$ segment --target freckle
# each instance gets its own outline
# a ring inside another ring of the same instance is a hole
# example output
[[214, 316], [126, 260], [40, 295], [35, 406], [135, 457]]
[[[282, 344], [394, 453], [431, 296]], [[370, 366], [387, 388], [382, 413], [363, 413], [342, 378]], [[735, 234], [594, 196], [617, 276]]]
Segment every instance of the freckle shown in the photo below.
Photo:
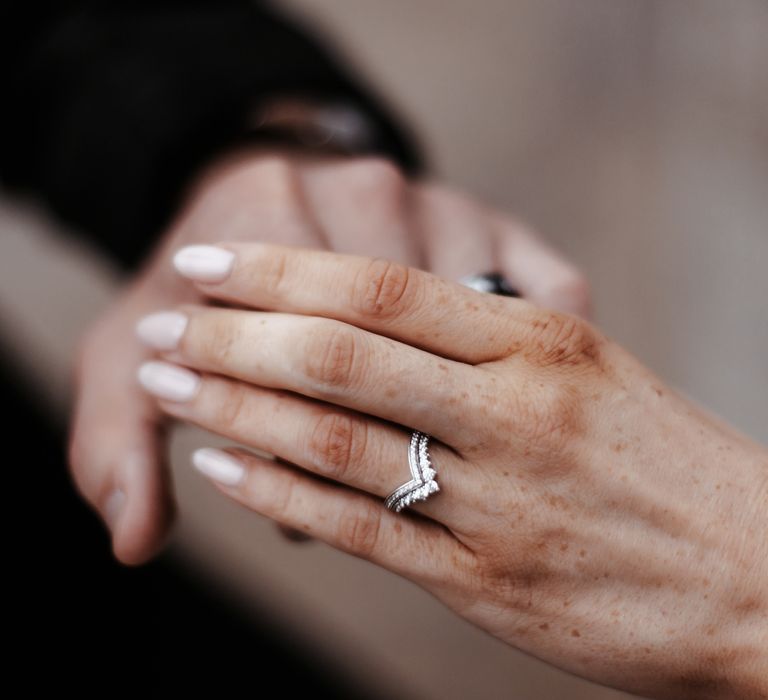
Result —
[[580, 637], [581, 635], [579, 631], [580, 630], [574, 629], [571, 632], [571, 636], [576, 637]]
[[311, 526], [307, 524], [305, 524], [302, 526], [305, 531], [309, 531], [311, 530]]
[[710, 585], [710, 581], [708, 578], [704, 578], [703, 580], [703, 584], [705, 587]]
[[652, 652], [651, 648], [645, 646], [643, 650], [645, 654], [651, 654]]
[[385, 396], [389, 398], [393, 398], [398, 395], [398, 391], [394, 388], [390, 388], [385, 391]]
[[444, 371], [448, 371], [448, 367], [444, 364], [442, 363], [438, 363], [438, 368]]
[[716, 490], [721, 490], [721, 484], [717, 484], [716, 486]]
[[659, 397], [663, 396], [663, 392], [660, 388], [654, 387], [654, 390], [658, 397], [659, 395]]
[[394, 530], [396, 533], [400, 533], [402, 530], [402, 524], [400, 523], [395, 523], [394, 526]]
[[461, 396], [463, 399], [467, 399], [468, 397], [468, 393], [466, 392], [462, 392]]
[[579, 552], [579, 556], [582, 557], [586, 556], [586, 551], [583, 549], [582, 548]]
[[622, 452], [626, 447], [626, 443], [618, 442], [611, 446], [613, 451], [617, 453]]
[[266, 323], [266, 319], [261, 319], [260, 321], [260, 325], [265, 325]]
[[540, 625], [539, 624], [539, 629], [544, 630], [546, 630], [545, 631], [549, 629], [549, 625], [548, 623], [544, 623]]
[[615, 609], [616, 610], [612, 610], [610, 614], [614, 617], [618, 617], [620, 615], [620, 611]]
[[509, 476], [509, 472], [508, 471], [504, 471], [502, 472], [503, 476], [507, 477]]
[[715, 632], [715, 628], [711, 626], [709, 626], [706, 630], [707, 637], [708, 636], [714, 636]]
[[568, 550], [569, 549], [569, 545], [566, 543], [562, 543], [560, 546], [560, 551], [564, 552]]

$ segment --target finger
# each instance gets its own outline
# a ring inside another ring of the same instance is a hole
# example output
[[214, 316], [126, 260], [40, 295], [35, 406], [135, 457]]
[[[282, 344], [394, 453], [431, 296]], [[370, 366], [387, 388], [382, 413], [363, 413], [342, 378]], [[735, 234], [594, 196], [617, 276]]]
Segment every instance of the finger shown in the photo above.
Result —
[[579, 270], [543, 241], [529, 229], [522, 225], [504, 218], [499, 218], [497, 227], [499, 264], [512, 286], [518, 289], [524, 297], [537, 305], [568, 313], [573, 313], [588, 319], [591, 315], [591, 305], [589, 289], [586, 279]]
[[328, 243], [328, 249], [348, 253], [382, 257], [417, 267], [423, 264], [419, 241], [408, 226], [409, 185], [395, 165], [383, 158], [354, 158], [348, 161], [309, 161], [300, 169], [306, 200], [313, 213], [313, 217]]
[[135, 365], [148, 353], [138, 342], [115, 337], [107, 348], [103, 342], [81, 351], [75, 381], [76, 393], [68, 453], [69, 468], [75, 485], [82, 497], [94, 507], [110, 530], [114, 556], [124, 564], [133, 565], [144, 563], [156, 555], [165, 545], [175, 513], [168, 472], [163, 463], [161, 445], [163, 417], [156, 405], [135, 383]]
[[[180, 367], [153, 362], [144, 365], [138, 374], [145, 388], [159, 398], [162, 409], [176, 418], [189, 422], [242, 444], [268, 453], [317, 475], [366, 492], [383, 499], [398, 487], [412, 478], [408, 463], [410, 433], [397, 426], [374, 419], [356, 412], [301, 397], [290, 392], [271, 390], [208, 374], [192, 376], [197, 385], [193, 397], [187, 401], [168, 400], [162, 375], [164, 371], [189, 372]], [[465, 499], [472, 500], [480, 486], [481, 479], [468, 480], [462, 459], [448, 447], [434, 440], [429, 443], [430, 458], [438, 474], [440, 492], [413, 507], [453, 528], [461, 526], [460, 519], [466, 515], [476, 516], [476, 511], [466, 514], [462, 505]]]
[[413, 213], [415, 230], [421, 238], [425, 251], [427, 269], [438, 276], [457, 281], [465, 275], [490, 272], [496, 270], [495, 231], [481, 208], [472, 200], [442, 186], [427, 185], [415, 189]]
[[472, 553], [445, 528], [433, 521], [393, 513], [369, 495], [322, 481], [300, 470], [259, 457], [239, 449], [220, 450], [204, 448], [193, 453], [193, 464], [212, 480], [221, 491], [246, 507], [278, 522], [311, 535], [341, 550], [379, 565], [422, 584], [432, 582], [443, 586], [455, 580], [459, 572], [467, 570], [473, 559]]
[[[170, 361], [241, 380], [264, 387], [288, 390], [421, 430], [455, 447], [477, 438], [467, 419], [488, 378], [482, 370], [460, 363], [436, 357], [427, 352], [331, 319], [276, 313], [187, 305], [182, 315], [184, 329], [173, 351], [166, 347], [161, 356]], [[154, 314], [142, 323], [151, 324]]]
[[427, 272], [382, 259], [258, 243], [229, 243], [221, 246], [189, 247], [178, 252], [174, 260], [177, 269], [191, 279], [208, 281], [197, 283], [200, 290], [214, 298], [258, 308], [335, 318], [446, 357], [475, 364], [496, 359], [509, 353], [511, 330], [532, 320], [535, 307], [522, 300], [485, 294]]

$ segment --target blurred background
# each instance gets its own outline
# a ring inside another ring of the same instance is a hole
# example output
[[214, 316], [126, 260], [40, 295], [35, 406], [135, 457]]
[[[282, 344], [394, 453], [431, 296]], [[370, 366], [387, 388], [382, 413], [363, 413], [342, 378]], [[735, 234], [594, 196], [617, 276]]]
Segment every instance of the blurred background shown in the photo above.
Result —
[[[283, 5], [318, 28], [392, 103], [422, 139], [436, 175], [526, 219], [585, 270], [593, 285], [597, 322], [666, 380], [758, 440], [768, 441], [768, 4], [760, 0], [353, 0], [284, 0]], [[172, 433], [173, 467], [181, 516], [168, 555], [203, 581], [224, 591], [244, 612], [267, 613], [283, 630], [370, 697], [456, 700], [465, 698], [568, 699], [629, 697], [576, 679], [514, 651], [458, 619], [413, 584], [315, 542], [296, 544], [284, 540], [270, 523], [225, 501], [188, 467], [190, 450], [214, 440], [198, 431], [182, 427]], [[0, 337], [52, 414], [61, 415], [69, 406], [71, 353], [78, 334], [114, 295], [120, 278], [94, 251], [61, 236], [55, 225], [36, 209], [6, 200], [0, 211]]]

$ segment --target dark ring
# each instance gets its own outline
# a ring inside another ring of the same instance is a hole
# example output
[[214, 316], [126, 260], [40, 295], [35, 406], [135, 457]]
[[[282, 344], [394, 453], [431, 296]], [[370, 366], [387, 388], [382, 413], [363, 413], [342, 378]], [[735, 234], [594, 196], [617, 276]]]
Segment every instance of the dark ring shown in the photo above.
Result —
[[520, 293], [512, 287], [503, 275], [497, 272], [490, 272], [467, 275], [461, 278], [459, 282], [477, 291], [490, 293], [513, 297], [521, 297]]

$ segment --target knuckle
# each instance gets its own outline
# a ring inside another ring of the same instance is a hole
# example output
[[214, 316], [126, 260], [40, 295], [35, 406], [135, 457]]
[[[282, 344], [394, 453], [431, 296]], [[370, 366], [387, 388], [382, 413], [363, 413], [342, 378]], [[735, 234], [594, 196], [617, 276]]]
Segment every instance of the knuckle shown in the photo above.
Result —
[[352, 288], [352, 304], [354, 309], [364, 317], [391, 320], [401, 315], [408, 307], [411, 300], [413, 284], [413, 277], [409, 268], [405, 265], [382, 258], [374, 258], [358, 273]]
[[278, 484], [273, 489], [270, 508], [272, 517], [279, 521], [292, 521], [300, 510], [300, 504], [298, 503], [300, 482], [302, 478], [297, 471], [289, 469], [285, 469]]
[[339, 516], [338, 531], [338, 541], [341, 548], [358, 556], [369, 558], [373, 556], [378, 546], [381, 524], [381, 511], [371, 502], [366, 500], [362, 502], [356, 502], [343, 510]]
[[538, 314], [531, 326], [527, 358], [539, 366], [586, 366], [598, 363], [602, 342], [601, 337], [589, 323], [575, 316], [558, 312], [548, 312], [544, 314]]
[[309, 444], [309, 452], [313, 461], [323, 473], [338, 481], [348, 481], [352, 470], [361, 462], [366, 449], [367, 435], [367, 424], [348, 415], [337, 413], [325, 413], [317, 421], [310, 435]]
[[[564, 447], [566, 443], [584, 432], [586, 419], [583, 410], [583, 404], [579, 391], [575, 385], [563, 382], [552, 382], [540, 387], [536, 393], [536, 406], [528, 411], [522, 432], [527, 439], [551, 450]], [[552, 463], [548, 461], [549, 467], [555, 467]]]
[[260, 256], [258, 267], [254, 272], [254, 277], [259, 280], [260, 287], [271, 297], [279, 297], [283, 291], [287, 277], [288, 265], [289, 260], [287, 252], [274, 247], [270, 247], [267, 255]]
[[356, 181], [363, 186], [384, 194], [400, 195], [405, 187], [405, 179], [400, 169], [391, 160], [378, 156], [370, 156], [359, 160], [354, 167], [354, 173]]
[[495, 541], [488, 551], [479, 555], [474, 568], [474, 577], [485, 592], [487, 597], [496, 604], [508, 610], [523, 611], [540, 606], [545, 598], [551, 594], [552, 587], [558, 578], [550, 550], [551, 544], [548, 538], [529, 535], [511, 540]]
[[268, 154], [262, 156], [253, 163], [250, 173], [252, 179], [262, 185], [268, 186], [270, 193], [274, 195], [282, 193], [288, 196], [292, 196], [295, 190], [295, 185], [297, 177], [293, 164], [286, 158], [278, 154]]
[[248, 386], [240, 382], [227, 382], [225, 390], [218, 405], [215, 409], [215, 419], [216, 424], [231, 429], [237, 429], [237, 426], [242, 424], [249, 425], [249, 400], [248, 402], [249, 391]]
[[591, 308], [591, 287], [586, 277], [579, 270], [569, 270], [563, 277], [554, 284], [547, 294], [549, 303], [557, 308], [573, 312], [582, 316], [587, 316]]
[[301, 374], [312, 386], [321, 391], [326, 391], [354, 386], [359, 383], [363, 375], [362, 354], [359, 350], [359, 336], [349, 327], [334, 323], [321, 322], [316, 324], [313, 330], [308, 333], [306, 343], [299, 370]]

